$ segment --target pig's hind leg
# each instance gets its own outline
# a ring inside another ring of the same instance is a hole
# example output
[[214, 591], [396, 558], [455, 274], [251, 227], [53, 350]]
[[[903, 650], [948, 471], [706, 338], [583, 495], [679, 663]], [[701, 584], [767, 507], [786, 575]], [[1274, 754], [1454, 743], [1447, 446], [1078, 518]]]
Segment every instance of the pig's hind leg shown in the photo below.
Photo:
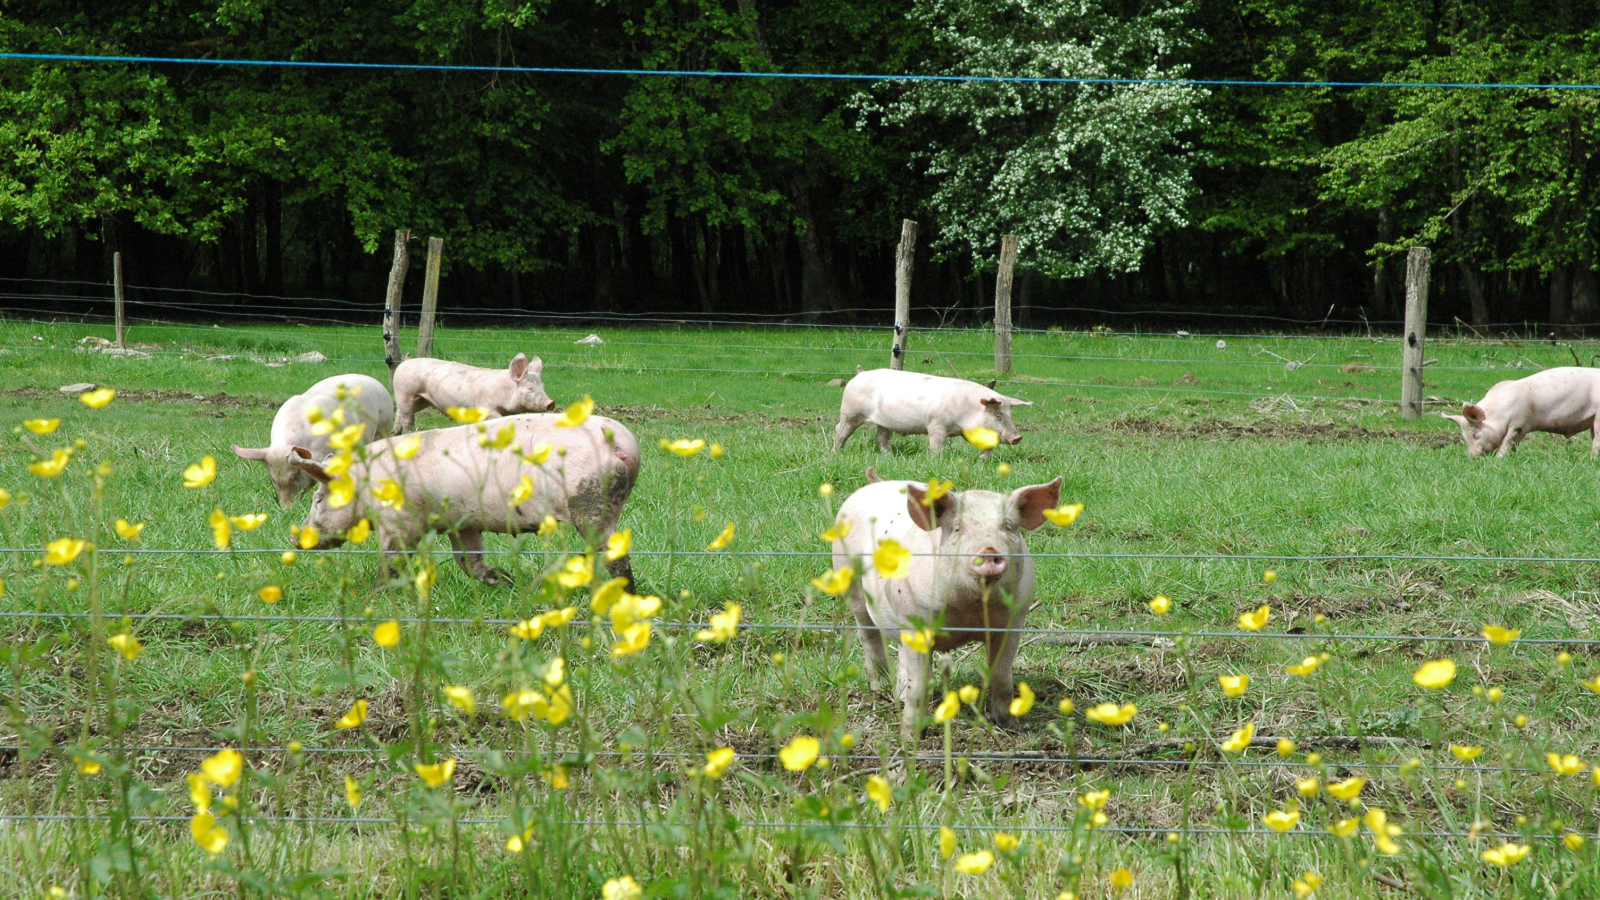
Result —
[[880, 452], [886, 454], [891, 452], [891, 440], [894, 434], [891, 430], [879, 426], [876, 431], [876, 446]]
[[840, 421], [835, 425], [832, 451], [836, 453], [840, 451], [851, 436], [864, 422], [859, 420], [853, 420], [847, 416], [841, 416]]
[[882, 633], [871, 616], [865, 599], [857, 583], [851, 590], [850, 605], [859, 627], [858, 633], [864, 650], [865, 668], [871, 689], [875, 693], [881, 690], [881, 673], [887, 670], [888, 666]]
[[488, 565], [483, 556], [482, 532], [475, 530], [461, 530], [451, 533], [450, 538], [458, 563], [465, 572], [482, 583], [492, 586], [509, 585], [513, 582], [508, 574], [501, 570]]

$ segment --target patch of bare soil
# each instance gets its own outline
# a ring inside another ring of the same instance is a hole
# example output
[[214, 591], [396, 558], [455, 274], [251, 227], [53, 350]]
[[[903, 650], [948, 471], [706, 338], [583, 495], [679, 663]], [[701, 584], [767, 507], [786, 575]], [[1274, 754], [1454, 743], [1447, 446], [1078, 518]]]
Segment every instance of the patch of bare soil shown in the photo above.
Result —
[[1233, 421], [1210, 417], [1188, 422], [1176, 422], [1169, 419], [1139, 417], [1121, 419], [1099, 426], [1114, 433], [1183, 438], [1237, 440], [1259, 439], [1278, 440], [1301, 440], [1313, 443], [1348, 442], [1371, 440], [1396, 440], [1421, 446], [1438, 448], [1459, 444], [1459, 436], [1453, 433], [1434, 433], [1395, 429], [1374, 429], [1357, 425], [1322, 422], [1291, 423], [1267, 420], [1248, 422]]
[[[133, 402], [200, 404], [240, 409], [251, 408], [277, 408], [280, 403], [265, 398], [232, 396], [224, 392], [206, 395], [180, 391], [162, 390], [139, 391], [135, 390], [118, 390], [117, 400], [124, 403]], [[0, 392], [4, 396], [31, 399], [59, 399], [64, 396], [56, 389], [33, 387], [19, 387]]]

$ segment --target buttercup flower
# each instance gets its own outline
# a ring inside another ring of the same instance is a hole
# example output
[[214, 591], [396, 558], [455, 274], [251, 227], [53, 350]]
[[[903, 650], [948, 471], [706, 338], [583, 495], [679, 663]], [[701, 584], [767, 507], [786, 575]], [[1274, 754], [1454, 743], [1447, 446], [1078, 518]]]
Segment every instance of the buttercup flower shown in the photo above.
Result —
[[1497, 645], [1505, 645], [1517, 639], [1521, 633], [1519, 629], [1509, 629], [1496, 625], [1485, 625], [1482, 631], [1483, 636], [1491, 643]]
[[651, 624], [647, 622], [638, 622], [624, 628], [612, 646], [610, 652], [611, 658], [618, 658], [640, 652], [648, 646], [651, 633]]
[[[844, 566], [837, 570], [830, 570], [812, 581], [812, 585], [823, 592], [832, 596], [838, 596], [848, 590], [855, 574], [855, 570], [850, 566]], [[1596, 681], [1600, 681], [1599, 676]]]
[[872, 775], [867, 780], [865, 786], [865, 793], [869, 800], [877, 804], [880, 812], [887, 811], [892, 803], [893, 798], [892, 787], [887, 780], [878, 775]]
[[1248, 675], [1232, 675], [1230, 676], [1219, 676], [1218, 681], [1227, 697], [1234, 698], [1243, 695], [1247, 690], [1250, 680]]
[[329, 437], [328, 444], [338, 450], [350, 450], [357, 446], [367, 427], [366, 422], [361, 422], [346, 427]]
[[539, 467], [545, 463], [554, 448], [549, 442], [540, 442], [522, 455], [523, 462]]
[[1456, 665], [1451, 659], [1442, 659], [1428, 662], [1422, 665], [1413, 675], [1413, 681], [1420, 686], [1430, 689], [1438, 689], [1446, 687], [1453, 681], [1456, 674]]
[[1082, 503], [1065, 505], [1052, 509], [1045, 509], [1041, 511], [1045, 518], [1058, 527], [1064, 527], [1072, 525], [1085, 507]]
[[118, 519], [114, 525], [114, 529], [119, 536], [125, 540], [132, 541], [138, 540], [140, 535], [146, 524], [142, 523], [133, 524], [124, 519]]
[[1600, 694], [1600, 675], [1596, 675], [1593, 679], [1586, 681], [1581, 681], [1582, 686], [1595, 693]]
[[1249, 747], [1254, 735], [1254, 727], [1253, 722], [1248, 722], [1240, 729], [1232, 733], [1226, 741], [1222, 742], [1220, 746], [1223, 751], [1231, 753], [1241, 753]]
[[1085, 808], [1094, 811], [1101, 811], [1109, 801], [1110, 795], [1109, 788], [1095, 791], [1088, 791], [1078, 797], [1078, 803]]
[[87, 541], [73, 538], [60, 538], [46, 544], [44, 559], [45, 565], [59, 566], [69, 564], [78, 558], [87, 546]]
[[697, 454], [707, 445], [703, 439], [681, 439], [668, 442], [664, 439], [660, 442], [662, 449], [681, 457], [689, 457]]
[[1330, 795], [1342, 801], [1349, 801], [1354, 799], [1361, 793], [1367, 780], [1364, 776], [1354, 776], [1338, 782], [1329, 783], [1326, 788]]
[[489, 417], [491, 411], [483, 407], [449, 407], [442, 411], [450, 418], [459, 423], [466, 424], [475, 424], [483, 421]]
[[456, 761], [453, 757], [433, 764], [415, 763], [413, 769], [429, 788], [437, 787], [449, 781], [453, 777]]
[[358, 811], [362, 801], [362, 794], [359, 784], [355, 778], [347, 774], [345, 778], [346, 800], [348, 805], [353, 813]]
[[734, 536], [735, 530], [735, 523], [730, 521], [727, 525], [711, 543], [706, 546], [706, 551], [718, 551], [727, 547], [731, 542]]
[[1287, 674], [1299, 676], [1306, 676], [1311, 674], [1319, 668], [1323, 661], [1322, 656], [1309, 656], [1304, 658], [1300, 664], [1288, 666], [1285, 670]]
[[934, 711], [933, 718], [936, 723], [945, 723], [951, 720], [959, 713], [960, 705], [959, 695], [954, 691], [947, 691], [944, 698]]
[[219, 550], [226, 550], [230, 546], [233, 529], [229, 517], [218, 507], [209, 515], [209, 523], [213, 531], [215, 544]]
[[994, 858], [991, 852], [985, 850], [963, 855], [958, 858], [954, 865], [955, 870], [960, 873], [970, 875], [979, 875], [986, 871], [993, 864]]
[[958, 846], [958, 839], [956, 833], [948, 827], [942, 826], [939, 830], [939, 846], [941, 858], [948, 859], [952, 856]]
[[1264, 815], [1263, 822], [1275, 832], [1285, 832], [1294, 828], [1302, 816], [1298, 810], [1277, 810]]
[[1531, 845], [1523, 845], [1507, 842], [1500, 847], [1483, 851], [1481, 855], [1484, 861], [1503, 868], [1516, 864], [1526, 857], [1531, 850]]
[[1150, 610], [1157, 615], [1164, 615], [1168, 614], [1171, 608], [1172, 602], [1169, 598], [1163, 595], [1157, 595], [1151, 599], [1148, 603]]
[[1319, 887], [1323, 880], [1322, 876], [1313, 870], [1306, 870], [1300, 878], [1293, 882], [1291, 886], [1294, 892], [1297, 900], [1305, 900]]
[[885, 580], [897, 580], [907, 578], [909, 574], [912, 555], [910, 551], [893, 539], [883, 539], [878, 545], [873, 554], [873, 563], [878, 576]]
[[1296, 748], [1295, 742], [1287, 738], [1282, 738], [1277, 741], [1276, 750], [1280, 757], [1287, 757], [1293, 754]]
[[395, 457], [402, 460], [409, 460], [415, 457], [420, 449], [421, 443], [421, 434], [414, 434], [394, 442], [390, 445]]
[[1302, 797], [1308, 799], [1315, 797], [1320, 789], [1320, 784], [1318, 779], [1314, 777], [1296, 780], [1296, 791]]
[[574, 589], [591, 583], [593, 579], [593, 558], [587, 555], [577, 555], [568, 558], [556, 576], [556, 580], [560, 585], [569, 589]]
[[392, 648], [399, 644], [401, 637], [399, 622], [395, 620], [389, 620], [377, 626], [372, 633], [374, 641], [381, 647]]
[[931, 629], [926, 628], [909, 631], [902, 631], [900, 635], [900, 642], [918, 654], [927, 655], [933, 650], [937, 634]]
[[363, 723], [367, 715], [368, 701], [364, 699], [358, 699], [346, 713], [336, 721], [335, 727], [342, 730], [354, 729]]
[[239, 779], [243, 770], [243, 757], [239, 752], [231, 748], [226, 748], [201, 762], [201, 773], [207, 781], [224, 788], [232, 787]]
[[1552, 770], [1563, 775], [1573, 775], [1582, 772], [1586, 767], [1583, 761], [1575, 755], [1563, 755], [1547, 751], [1546, 758], [1547, 763]]
[[113, 400], [116, 394], [115, 389], [102, 388], [82, 393], [79, 398], [82, 403], [92, 409], [98, 410], [103, 408]]
[[1122, 726], [1132, 719], [1137, 712], [1137, 706], [1131, 703], [1120, 706], [1114, 703], [1103, 703], [1085, 710], [1084, 714], [1086, 718], [1101, 724], [1111, 726]]
[[449, 703], [469, 716], [475, 715], [475, 699], [472, 691], [465, 685], [446, 685], [441, 689]]
[[226, 828], [220, 824], [209, 811], [200, 811], [192, 818], [190, 825], [191, 835], [196, 844], [208, 853], [215, 855], [222, 853], [228, 843], [229, 838]]
[[1003, 852], [1008, 852], [1014, 850], [1019, 844], [1019, 840], [1016, 836], [1003, 832], [995, 833], [994, 840], [997, 849]]
[[1471, 746], [1456, 744], [1451, 744], [1449, 748], [1452, 755], [1457, 759], [1463, 761], [1469, 761], [1477, 759], [1484, 751], [1483, 746]]
[[103, 768], [102, 764], [92, 758], [81, 756], [74, 756], [73, 759], [77, 772], [84, 775], [94, 775], [99, 773]]
[[30, 473], [47, 478], [52, 478], [60, 475], [72, 457], [72, 451], [64, 448], [59, 448], [51, 452], [51, 457], [47, 460], [42, 460], [28, 465], [27, 468]]
[[369, 537], [371, 529], [371, 523], [367, 518], [363, 517], [347, 531], [347, 539], [354, 544], [361, 544]]
[[566, 625], [574, 618], [577, 612], [577, 607], [573, 606], [561, 607], [563, 608], [549, 610], [541, 614], [539, 618], [548, 628], [558, 628]]
[[1035, 697], [1034, 693], [1026, 682], [1019, 682], [1017, 686], [1018, 696], [1012, 700], [1009, 706], [1009, 711], [1012, 716], [1020, 717], [1028, 713], [1032, 708], [1035, 702]]
[[584, 423], [593, 412], [595, 405], [591, 397], [586, 395], [583, 399], [570, 405], [555, 422], [556, 427], [575, 427]]
[[53, 433], [58, 427], [60, 422], [59, 418], [51, 419], [39, 418], [27, 420], [23, 422], [24, 427], [31, 432], [38, 435], [44, 435]]
[[722, 747], [715, 750], [708, 752], [705, 765], [702, 770], [704, 775], [708, 778], [714, 780], [721, 779], [737, 757], [737, 753], [730, 747]]
[[263, 513], [229, 516], [229, 522], [236, 528], [242, 531], [252, 531], [267, 521], [268, 515]]
[[508, 498], [508, 506], [516, 507], [530, 500], [534, 496], [535, 490], [531, 477], [527, 475], [522, 475], [518, 483], [511, 492]]
[[962, 433], [964, 438], [973, 446], [983, 451], [988, 451], [993, 449], [999, 444], [999, 435], [997, 431], [983, 426], [977, 426], [963, 429]]
[[839, 541], [849, 534], [853, 524], [850, 521], [841, 519], [836, 521], [831, 527], [820, 534], [819, 538], [826, 542], [834, 542]]
[[1582, 835], [1570, 832], [1563, 837], [1563, 844], [1570, 850], [1576, 852], [1580, 850], [1586, 842], [1586, 838]]
[[1271, 611], [1268, 605], [1263, 604], [1252, 612], [1243, 614], [1238, 617], [1237, 622], [1239, 628], [1250, 631], [1258, 631], [1266, 625], [1270, 619]]
[[711, 628], [698, 631], [696, 635], [696, 640], [720, 643], [725, 643], [735, 637], [742, 607], [737, 604], [729, 603], [724, 611], [713, 615], [710, 620]]
[[970, 705], [975, 704], [980, 697], [980, 691], [978, 687], [969, 684], [963, 686], [957, 691], [958, 697], [962, 703]]
[[419, 596], [425, 599], [429, 597], [437, 576], [437, 567], [427, 562], [417, 570], [413, 578], [413, 584]]
[[1277, 574], [1272, 570], [1268, 570], [1263, 573], [1263, 581], [1268, 584], [1274, 583], [1277, 579]]
[[608, 880], [602, 887], [602, 900], [639, 900], [643, 895], [643, 889], [631, 875]]
[[404, 491], [399, 483], [391, 479], [381, 479], [372, 490], [373, 495], [381, 505], [398, 510], [403, 509], [405, 502]]
[[139, 640], [130, 633], [124, 632], [107, 638], [107, 643], [125, 660], [132, 661], [136, 659], [143, 650], [143, 646]]
[[1131, 886], [1134, 880], [1132, 873], [1126, 868], [1120, 868], [1110, 873], [1108, 879], [1114, 890], [1123, 890]]
[[611, 578], [592, 591], [590, 601], [593, 612], [597, 614], [605, 614], [610, 608], [615, 603], [625, 595], [628, 582], [626, 578]]
[[479, 438], [479, 446], [498, 450], [503, 450], [512, 444], [516, 436], [516, 429], [514, 425], [506, 425], [497, 431], [492, 438], [486, 435]]
[[203, 487], [212, 483], [216, 476], [217, 470], [215, 458], [207, 455], [198, 462], [187, 467], [183, 473], [183, 483], [185, 488], [196, 488]]
[[788, 771], [804, 771], [816, 762], [820, 749], [820, 744], [817, 739], [807, 736], [797, 736], [779, 751], [779, 757], [781, 762]]
[[629, 554], [631, 549], [632, 539], [631, 529], [623, 529], [614, 533], [608, 538], [606, 543], [605, 558], [609, 561], [616, 561]]

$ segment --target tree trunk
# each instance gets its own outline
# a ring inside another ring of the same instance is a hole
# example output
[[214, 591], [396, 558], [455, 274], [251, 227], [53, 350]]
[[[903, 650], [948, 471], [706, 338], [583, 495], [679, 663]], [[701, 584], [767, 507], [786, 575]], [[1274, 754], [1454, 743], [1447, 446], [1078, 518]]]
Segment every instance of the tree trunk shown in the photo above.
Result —
[[1552, 324], [1566, 324], [1570, 313], [1571, 291], [1571, 273], [1568, 265], [1562, 264], [1554, 267], [1549, 278], [1550, 297], [1549, 302], [1549, 319]]
[[1583, 324], [1593, 323], [1600, 310], [1600, 285], [1597, 281], [1595, 270], [1587, 264], [1580, 262], [1574, 266], [1572, 277], [1571, 306], [1571, 318], [1573, 322]]
[[1490, 319], [1482, 282], [1470, 265], [1463, 260], [1457, 260], [1457, 267], [1469, 300], [1471, 320], [1472, 325], [1482, 327], [1489, 324]]
[[827, 270], [808, 192], [795, 180], [791, 180], [791, 193], [802, 228], [797, 236], [802, 258], [802, 274], [801, 299], [802, 309], [808, 319], [814, 320], [832, 307], [832, 292], [828, 283]]
[[283, 218], [282, 185], [274, 180], [268, 180], [263, 187], [263, 208], [265, 248], [265, 289], [267, 293], [277, 296], [283, 295]]

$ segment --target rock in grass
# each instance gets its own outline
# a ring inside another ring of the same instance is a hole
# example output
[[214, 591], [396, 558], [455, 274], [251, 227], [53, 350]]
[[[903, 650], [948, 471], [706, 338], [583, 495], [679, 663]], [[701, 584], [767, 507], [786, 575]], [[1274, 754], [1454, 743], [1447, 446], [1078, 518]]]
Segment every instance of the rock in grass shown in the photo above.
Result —
[[319, 351], [311, 351], [301, 354], [293, 358], [291, 362], [300, 363], [324, 363], [328, 361], [327, 357]]
[[61, 386], [59, 389], [62, 394], [76, 394], [94, 390], [98, 387], [95, 383], [77, 383]]
[[596, 334], [591, 333], [590, 335], [575, 342], [576, 344], [592, 346], [602, 345], [605, 342]]

